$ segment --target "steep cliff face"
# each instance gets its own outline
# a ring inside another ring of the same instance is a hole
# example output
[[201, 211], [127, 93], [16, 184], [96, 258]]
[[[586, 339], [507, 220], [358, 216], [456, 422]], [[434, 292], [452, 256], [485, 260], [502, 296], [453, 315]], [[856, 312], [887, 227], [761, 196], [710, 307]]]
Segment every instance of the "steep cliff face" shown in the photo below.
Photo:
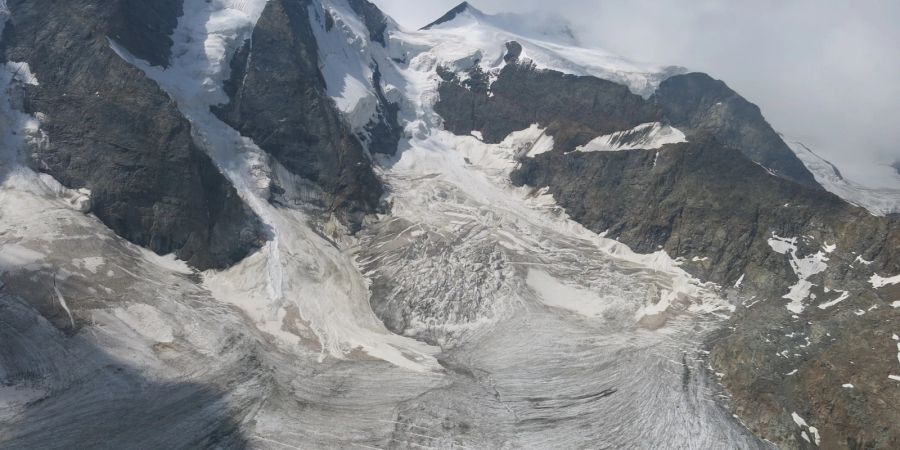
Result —
[[444, 80], [439, 89], [440, 98], [434, 109], [445, 119], [445, 128], [458, 134], [480, 131], [487, 142], [496, 143], [502, 141], [509, 133], [527, 128], [536, 123], [547, 129], [547, 133], [555, 138], [555, 151], [571, 151], [599, 136], [632, 128], [640, 124], [659, 121], [676, 127], [688, 136], [711, 135], [724, 144], [736, 148], [753, 161], [771, 170], [773, 174], [815, 189], [821, 188], [808, 170], [765, 120], [757, 107], [737, 94], [720, 81], [699, 73], [672, 76], [661, 83], [658, 90], [647, 100], [630, 92], [627, 86], [589, 76], [574, 76], [550, 70], [539, 70], [528, 62], [519, 63], [521, 45], [514, 41], [507, 43], [506, 64], [497, 74], [487, 74], [477, 64], [462, 77], [446, 69], [439, 72]]
[[325, 206], [351, 222], [358, 223], [362, 215], [378, 208], [383, 189], [361, 144], [325, 92], [325, 82], [319, 69], [318, 47], [310, 22], [309, 1], [276, 0], [267, 4], [252, 34], [233, 60], [231, 78], [225, 86], [232, 100], [213, 111], [224, 121], [248, 137], [293, 173], [318, 184], [329, 196]]
[[88, 188], [92, 193], [92, 212], [121, 236], [160, 253], [174, 253], [200, 268], [229, 266], [257, 247], [263, 236], [258, 222], [206, 155], [192, 143], [190, 125], [179, 113], [167, 95], [139, 71], [125, 63], [110, 47], [110, 40], [120, 36], [129, 50], [158, 64], [165, 64], [171, 43], [168, 37], [181, 11], [180, 2], [166, 1], [132, 8], [134, 2], [120, 1], [108, 6], [88, 1], [60, 2], [48, 1], [9, 1], [10, 16], [3, 33], [4, 60], [27, 63], [39, 82], [25, 87], [23, 103], [26, 113], [42, 117], [41, 126], [49, 141], [33, 149], [28, 162], [37, 170], [48, 173], [70, 188]]
[[386, 47], [386, 36], [389, 20], [377, 6], [367, 0], [349, 0], [348, 2], [353, 11], [359, 16], [369, 31], [369, 36], [372, 42], [376, 42]]
[[[445, 70], [439, 72], [444, 80], [439, 87], [440, 99], [434, 109], [444, 120], [446, 129], [457, 134], [468, 134], [475, 130], [481, 132], [486, 142], [498, 143], [513, 131], [523, 130], [536, 123], [547, 129], [547, 133], [555, 138], [555, 150], [566, 151], [587, 143], [595, 137], [612, 132], [631, 128], [642, 123], [653, 122], [660, 118], [659, 110], [622, 85], [592, 77], [578, 77], [557, 72], [537, 70], [532, 65], [515, 63], [516, 59], [510, 56], [512, 63], [504, 66], [495, 80], [476, 65], [469, 71], [464, 81], [457, 75]], [[509, 48], [515, 54], [515, 45]]]
[[723, 82], [700, 72], [674, 76], [662, 82], [651, 100], [658, 105], [669, 122], [689, 135], [706, 133], [713, 135], [722, 143], [739, 149], [752, 160], [771, 170], [774, 174], [810, 187], [819, 188], [815, 178], [762, 116], [759, 108], [736, 93]]
[[[107, 15], [109, 20], [105, 34], [127, 48], [136, 56], [156, 66], [167, 66], [171, 55], [171, 49], [173, 42], [170, 37], [177, 24], [177, 20], [182, 14], [184, 0], [162, 0], [150, 2], [139, 0], [118, 0], [95, 11], [100, 14]], [[75, 1], [75, 4], [88, 2]]]

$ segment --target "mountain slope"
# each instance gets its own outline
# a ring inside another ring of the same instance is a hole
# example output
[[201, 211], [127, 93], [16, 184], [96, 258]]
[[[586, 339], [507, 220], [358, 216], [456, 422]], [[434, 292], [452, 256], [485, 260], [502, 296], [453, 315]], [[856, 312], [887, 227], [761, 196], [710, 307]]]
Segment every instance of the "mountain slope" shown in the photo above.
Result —
[[160, 62], [169, 53], [169, 34], [180, 9], [174, 2], [161, 3], [141, 19], [151, 21], [139, 27], [132, 2], [118, 1], [113, 8], [101, 8], [89, 2], [74, 2], [56, 6], [55, 2], [14, 2], [7, 4], [12, 13], [3, 31], [4, 60], [25, 63], [37, 75], [34, 84], [26, 84], [21, 91], [23, 112], [39, 117], [45, 141], [22, 155], [31, 167], [51, 175], [70, 188], [90, 190], [92, 212], [124, 238], [160, 253], [176, 252], [200, 268], [225, 267], [243, 258], [266, 238], [258, 222], [208, 158], [191, 140], [190, 125], [180, 116], [170, 98], [113, 52], [107, 39], [127, 27], [142, 31], [124, 39], [140, 53]]

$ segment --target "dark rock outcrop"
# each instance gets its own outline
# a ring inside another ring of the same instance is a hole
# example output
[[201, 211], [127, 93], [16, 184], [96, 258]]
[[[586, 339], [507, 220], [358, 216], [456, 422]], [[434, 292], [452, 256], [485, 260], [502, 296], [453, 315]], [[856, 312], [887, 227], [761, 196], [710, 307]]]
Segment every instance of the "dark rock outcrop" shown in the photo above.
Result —
[[698, 73], [674, 76], [664, 81], [657, 92], [648, 100], [632, 93], [623, 85], [589, 76], [575, 76], [549, 70], [538, 70], [528, 63], [518, 61], [522, 47], [514, 41], [507, 44], [506, 64], [493, 82], [476, 64], [464, 79], [445, 69], [438, 69], [444, 81], [439, 88], [440, 98], [434, 109], [445, 119], [445, 127], [458, 135], [481, 130], [486, 142], [498, 143], [511, 132], [524, 129], [535, 123], [547, 128], [547, 133], [555, 138], [555, 151], [570, 151], [602, 135], [630, 129], [639, 124], [657, 121], [672, 125], [684, 132], [689, 140], [699, 135], [711, 135], [724, 144], [738, 149], [752, 160], [779, 176], [813, 188], [821, 188], [803, 164], [765, 120], [756, 106], [739, 96], [722, 82]]
[[711, 259], [696, 271], [706, 279], [730, 285], [747, 272], [749, 284], [755, 279], [749, 274], [758, 273], [758, 287], [767, 292], [779, 290], [796, 278], [782, 255], [774, 254], [767, 243], [774, 233], [784, 237], [813, 236], [815, 241], [833, 243], [846, 252], [854, 251], [887, 272], [900, 272], [900, 223], [870, 215], [863, 209], [850, 205], [831, 193], [807, 187], [773, 176], [735, 149], [708, 136], [688, 143], [665, 146], [660, 150], [637, 150], [617, 152], [574, 152], [566, 154], [551, 152], [524, 159], [511, 177], [515, 185], [546, 186], [571, 217], [596, 232], [606, 232], [640, 252], [650, 253], [662, 247], [673, 257]]
[[422, 30], [426, 30], [438, 25], [451, 21], [471, 7], [467, 2], [463, 2], [458, 5], [436, 20], [422, 28]]
[[480, 131], [487, 143], [501, 142], [509, 133], [527, 128], [536, 123], [547, 128], [547, 133], [555, 138], [555, 150], [568, 151], [585, 144], [597, 136], [634, 127], [642, 123], [657, 121], [661, 118], [658, 109], [622, 85], [592, 77], [580, 77], [553, 71], [537, 70], [529, 64], [507, 64], [493, 83], [489, 84], [489, 77], [477, 65], [470, 70], [468, 78], [463, 81], [456, 75], [444, 69], [441, 73], [444, 81], [439, 88], [440, 99], [434, 109], [444, 120], [446, 129], [457, 134], [469, 134], [473, 131]]
[[388, 23], [388, 19], [377, 6], [366, 0], [349, 0], [349, 3], [354, 12], [362, 19], [370, 34], [370, 39], [374, 42], [380, 43], [382, 46], [386, 46], [386, 35]]
[[400, 111], [400, 106], [388, 100], [382, 86], [382, 76], [379, 68], [375, 64], [372, 81], [378, 102], [376, 115], [365, 128], [365, 133], [359, 138], [368, 145], [369, 152], [390, 155], [395, 155], [401, 138], [403, 134], [403, 129], [399, 122], [398, 116]]
[[239, 260], [258, 246], [263, 234], [260, 223], [206, 155], [193, 144], [189, 122], [183, 118], [169, 97], [140, 71], [130, 66], [111, 50], [106, 33], [123, 38], [120, 43], [139, 56], [161, 64], [168, 59], [168, 34], [181, 12], [180, 1], [155, 2], [132, 9], [134, 1], [101, 2], [84, 0], [61, 2], [49, 0], [9, 1], [11, 16], [3, 34], [4, 60], [27, 62], [39, 81], [39, 86], [25, 86], [24, 112], [45, 114], [42, 129], [49, 137], [49, 143], [34, 150], [29, 159], [36, 170], [47, 172], [68, 187], [92, 190], [92, 212], [120, 236], [162, 254], [173, 252], [198, 268], [225, 267]]
[[522, 53], [523, 49], [520, 43], [515, 41], [511, 41], [506, 43], [507, 52], [504, 56], [504, 60], [507, 64], [514, 63], [518, 60]]
[[169, 38], [177, 25], [178, 19], [182, 14], [184, 0], [156, 0], [152, 1], [138, 0], [120, 0], [113, 2], [103, 2], [108, 8], [100, 8], [98, 12], [109, 15], [108, 27], [104, 33], [126, 48], [137, 57], [157, 66], [168, 66], [173, 41]]
[[808, 186], [819, 187], [814, 177], [766, 121], [762, 115], [759, 108], [736, 93], [723, 82], [701, 72], [674, 76], [662, 82], [652, 99], [662, 110], [668, 122], [690, 136], [696, 134], [712, 134], [722, 143], [739, 149], [752, 160], [771, 170], [777, 175]]
[[250, 39], [233, 59], [231, 79], [226, 83], [226, 91], [231, 97], [230, 103], [213, 109], [217, 116], [255, 142], [290, 171], [319, 185], [329, 196], [326, 207], [337, 213], [350, 224], [358, 224], [362, 215], [378, 208], [383, 189], [359, 140], [354, 136], [333, 102], [326, 94], [325, 82], [319, 69], [318, 48], [308, 15], [309, 1], [276, 0], [268, 2]]

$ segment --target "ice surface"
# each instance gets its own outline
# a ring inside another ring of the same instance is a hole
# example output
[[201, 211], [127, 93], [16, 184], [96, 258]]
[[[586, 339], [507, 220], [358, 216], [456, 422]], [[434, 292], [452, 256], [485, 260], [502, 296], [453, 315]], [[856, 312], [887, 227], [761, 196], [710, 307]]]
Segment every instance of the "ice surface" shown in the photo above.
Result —
[[488, 72], [504, 66], [505, 44], [510, 41], [519, 42], [524, 49], [519, 59], [532, 61], [537, 68], [554, 70], [575, 75], [590, 75], [624, 84], [634, 92], [649, 97], [661, 81], [670, 76], [685, 71], [679, 68], [664, 67], [630, 61], [612, 53], [601, 50], [580, 48], [564, 27], [549, 27], [562, 31], [547, 33], [548, 27], [536, 24], [534, 20], [513, 20], [507, 15], [491, 16], [469, 7], [454, 19], [426, 30], [416, 31], [399, 31], [394, 34], [395, 39], [402, 41], [402, 48], [417, 49], [427, 48], [432, 58], [456, 70], [465, 70], [477, 63]]
[[878, 189], [870, 188], [843, 177], [835, 166], [819, 156], [803, 143], [785, 137], [787, 144], [810, 171], [818, 182], [828, 191], [834, 193], [848, 202], [865, 208], [873, 214], [882, 216], [900, 212], [900, 189], [892, 189], [884, 188]]

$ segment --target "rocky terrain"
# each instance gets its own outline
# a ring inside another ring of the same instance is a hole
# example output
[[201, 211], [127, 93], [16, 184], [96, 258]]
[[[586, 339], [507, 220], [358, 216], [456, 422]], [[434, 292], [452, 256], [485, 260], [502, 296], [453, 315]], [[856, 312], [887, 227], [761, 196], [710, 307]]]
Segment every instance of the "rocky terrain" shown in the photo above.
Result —
[[[180, 115], [169, 97], [140, 72], [120, 59], [108, 44], [118, 33], [126, 36], [121, 45], [130, 45], [136, 53], [159, 63], [169, 58], [172, 31], [180, 12], [179, 2], [161, 2], [152, 7], [132, 8], [134, 2], [122, 1], [107, 9], [90, 2], [26, 2], [7, 2], [12, 13], [3, 31], [4, 60], [27, 63], [32, 72], [43, 74], [39, 83], [24, 85], [21, 92], [23, 113], [40, 115], [41, 130], [46, 139], [23, 155], [31, 167], [51, 175], [68, 187], [90, 190], [90, 211], [124, 238], [163, 254], [175, 252], [200, 268], [229, 266], [257, 248], [266, 237], [257, 220], [205, 153], [192, 143], [190, 124]], [[141, 31], [124, 33], [124, 29]]]
[[862, 190], [807, 147], [779, 136], [756, 106], [707, 74], [635, 63], [600, 50], [577, 48], [568, 26], [532, 28], [527, 16], [488, 16], [465, 2], [420, 31], [404, 30], [367, 0], [231, 0], [101, 1], [0, 0], [2, 25], [0, 89], [0, 448], [852, 448], [900, 447], [897, 308], [900, 304], [900, 230], [893, 193]]

